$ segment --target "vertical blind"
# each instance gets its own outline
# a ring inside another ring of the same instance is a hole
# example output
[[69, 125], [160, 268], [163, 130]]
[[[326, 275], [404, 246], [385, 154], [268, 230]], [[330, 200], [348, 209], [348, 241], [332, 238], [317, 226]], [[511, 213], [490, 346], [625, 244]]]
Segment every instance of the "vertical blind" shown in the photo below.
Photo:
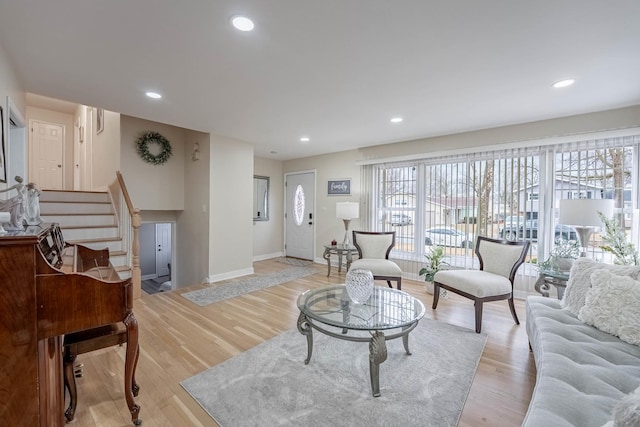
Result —
[[[532, 243], [526, 265], [520, 273], [535, 274], [535, 263], [547, 257], [556, 236], [575, 238], [575, 233], [568, 233], [564, 225], [558, 225], [558, 201], [563, 198], [607, 198], [616, 200], [616, 217], [625, 228], [635, 244], [637, 232], [632, 226], [637, 206], [639, 136], [584, 141], [554, 145], [536, 146], [424, 159], [410, 162], [377, 164], [362, 166], [363, 200], [367, 229], [379, 231], [396, 230], [396, 245], [391, 257], [411, 262], [403, 263], [406, 276], [416, 278], [425, 255], [434, 244], [445, 247], [448, 264], [466, 268], [474, 266], [475, 258], [473, 252], [476, 236], [528, 240]], [[588, 247], [590, 256], [598, 259], [607, 258], [598, 245], [600, 236], [596, 233]]]

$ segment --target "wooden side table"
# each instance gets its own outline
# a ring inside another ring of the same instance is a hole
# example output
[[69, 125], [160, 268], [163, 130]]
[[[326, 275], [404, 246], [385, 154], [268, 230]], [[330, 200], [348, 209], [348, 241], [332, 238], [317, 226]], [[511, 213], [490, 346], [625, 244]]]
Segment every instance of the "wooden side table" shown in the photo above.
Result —
[[549, 292], [552, 284], [556, 289], [558, 298], [562, 300], [569, 276], [569, 272], [564, 272], [549, 270], [540, 270], [539, 275], [534, 287], [536, 291], [546, 297], [550, 296]]
[[342, 258], [344, 254], [346, 257], [346, 271], [348, 271], [352, 262], [353, 254], [358, 254], [358, 250], [353, 246], [344, 246], [340, 244], [336, 245], [325, 245], [325, 250], [323, 254], [323, 258], [327, 261], [328, 269], [327, 277], [329, 276], [331, 271], [331, 260], [330, 262], [331, 255], [338, 255], [338, 272], [342, 271], [341, 270], [342, 264]]

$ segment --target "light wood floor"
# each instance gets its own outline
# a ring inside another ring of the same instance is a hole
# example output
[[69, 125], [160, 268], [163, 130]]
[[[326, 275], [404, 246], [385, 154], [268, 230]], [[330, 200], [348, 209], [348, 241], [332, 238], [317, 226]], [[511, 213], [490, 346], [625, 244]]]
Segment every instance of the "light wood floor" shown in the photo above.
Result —
[[[179, 295], [185, 291], [198, 289], [212, 285], [196, 285], [170, 292], [143, 296], [135, 302], [134, 312], [140, 327], [140, 356], [137, 372], [137, 380], [141, 388], [137, 401], [141, 408], [140, 416], [144, 426], [212, 426], [217, 425], [180, 386], [181, 381], [242, 352], [284, 331], [295, 327], [298, 314], [296, 299], [303, 290], [328, 284], [344, 283], [344, 271], [339, 273], [333, 268], [331, 277], [326, 277], [326, 266], [315, 264], [318, 274], [200, 308]], [[458, 426], [519, 426], [524, 418], [535, 382], [534, 356], [529, 352], [524, 322], [524, 302], [516, 301], [516, 308], [522, 324], [514, 325], [506, 301], [485, 304], [483, 331], [488, 333], [488, 340]], [[78, 379], [79, 399], [76, 417], [72, 426], [132, 426], [122, 391], [124, 348], [115, 347], [79, 356], [76, 362], [84, 364], [84, 376]], [[423, 282], [403, 281], [403, 290], [422, 300], [427, 308], [426, 317], [473, 329], [473, 302], [455, 295], [441, 300], [436, 311], [431, 310], [431, 296], [425, 292]], [[274, 260], [254, 263], [256, 274], [265, 274], [292, 267]]]

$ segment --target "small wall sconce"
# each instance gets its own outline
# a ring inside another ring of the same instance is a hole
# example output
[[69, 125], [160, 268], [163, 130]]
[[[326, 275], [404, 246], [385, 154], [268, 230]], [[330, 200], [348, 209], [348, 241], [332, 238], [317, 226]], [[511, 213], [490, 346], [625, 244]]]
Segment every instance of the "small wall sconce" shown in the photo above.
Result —
[[192, 161], [196, 161], [199, 160], [200, 151], [199, 150], [199, 143], [197, 142], [195, 143], [194, 143], [192, 151], [191, 156]]

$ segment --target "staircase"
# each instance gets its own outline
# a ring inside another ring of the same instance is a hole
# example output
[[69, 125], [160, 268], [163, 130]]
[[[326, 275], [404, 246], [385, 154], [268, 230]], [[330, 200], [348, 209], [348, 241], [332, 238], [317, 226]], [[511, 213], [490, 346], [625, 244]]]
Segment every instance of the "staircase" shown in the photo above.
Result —
[[66, 242], [70, 244], [80, 244], [95, 249], [109, 248], [111, 262], [121, 278], [129, 278], [131, 274], [131, 269], [128, 263], [127, 251], [123, 243], [118, 225], [118, 221], [109, 194], [105, 192], [90, 192], [43, 190], [40, 196], [40, 203], [41, 217], [45, 223], [58, 223], [60, 227]]

